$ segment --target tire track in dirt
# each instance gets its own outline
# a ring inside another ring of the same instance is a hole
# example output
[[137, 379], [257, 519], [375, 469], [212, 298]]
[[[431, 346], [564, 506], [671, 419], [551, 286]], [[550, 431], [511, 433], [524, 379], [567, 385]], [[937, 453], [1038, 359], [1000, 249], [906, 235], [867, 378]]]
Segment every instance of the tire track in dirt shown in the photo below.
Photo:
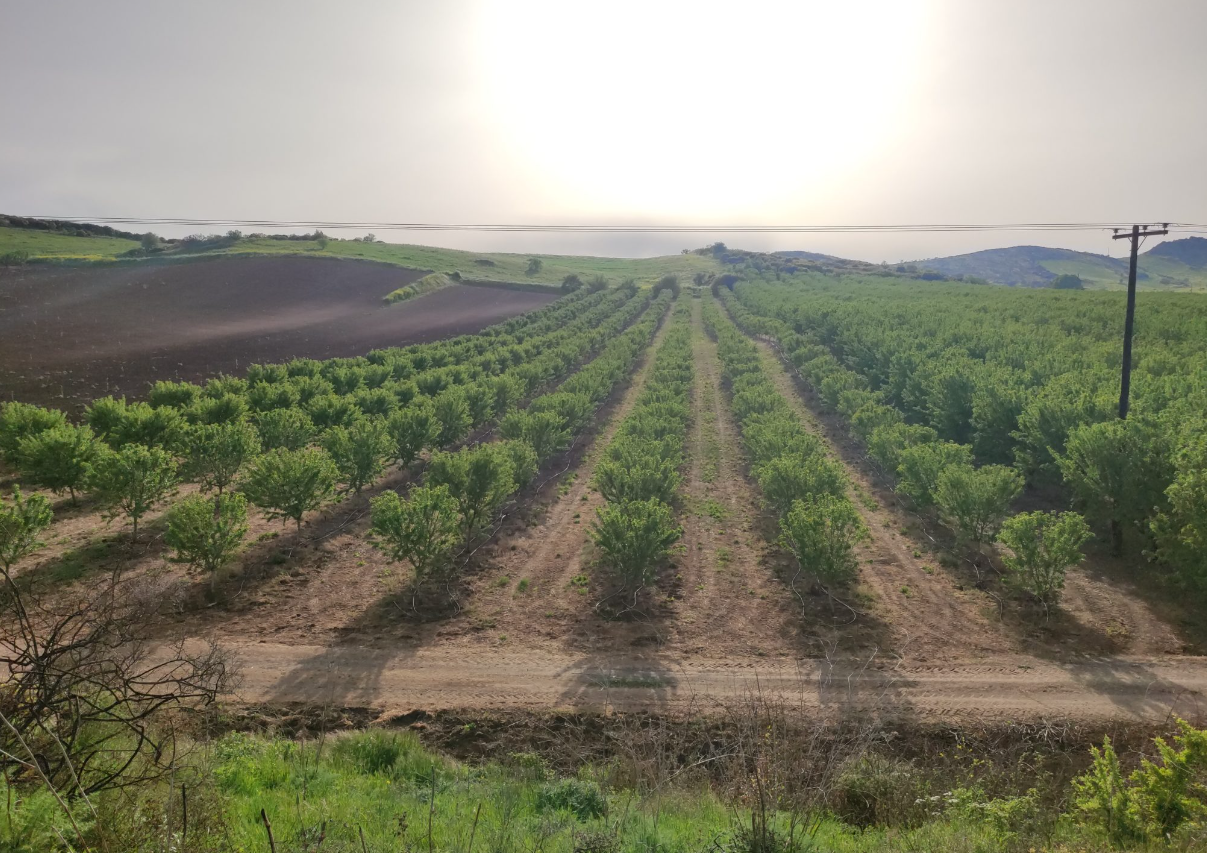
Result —
[[925, 546], [911, 541], [898, 532], [908, 527], [908, 520], [876, 500], [872, 484], [846, 459], [837, 443], [831, 440], [801, 396], [794, 377], [773, 348], [764, 340], [754, 339], [776, 386], [797, 412], [808, 430], [824, 442], [831, 456], [843, 464], [852, 486], [848, 494], [862, 517], [871, 538], [859, 547], [860, 581], [876, 600], [871, 608], [883, 616], [891, 628], [894, 652], [913, 661], [939, 660], [963, 657], [976, 657], [1020, 651], [1019, 646], [989, 614], [994, 606], [988, 596], [962, 586], [936, 567], [938, 559], [924, 560]]
[[701, 299], [693, 299], [691, 316], [694, 377], [692, 400], [693, 418], [687, 449], [689, 463], [684, 486], [683, 541], [682, 594], [674, 606], [677, 617], [677, 644], [686, 653], [789, 656], [798, 630], [786, 589], [774, 579], [754, 523], [760, 511], [760, 500], [745, 476], [738, 429], [721, 390], [721, 368], [716, 345], [703, 331]]
[[1068, 571], [1059, 608], [1076, 622], [1108, 640], [1114, 651], [1142, 655], [1178, 654], [1187, 651], [1186, 644], [1170, 625], [1156, 615], [1151, 608], [1134, 593], [1121, 588], [1119, 584], [1106, 579], [1091, 576], [1084, 567]]
[[[456, 649], [425, 649], [407, 656], [395, 650], [348, 646], [334, 651], [327, 647], [265, 642], [233, 643], [230, 648], [240, 662], [243, 678], [233, 703], [259, 707], [279, 705], [371, 709], [382, 719], [417, 710], [541, 709], [614, 710], [724, 714], [756, 695], [813, 715], [841, 717], [858, 711], [888, 719], [984, 721], [1140, 721], [1165, 724], [1173, 713], [1200, 724], [1207, 716], [1207, 658], [1104, 658], [1061, 664], [1029, 659], [1004, 659], [991, 666], [973, 665], [864, 667], [850, 661], [808, 661], [797, 664], [758, 660], [739, 667], [721, 659], [668, 660], [653, 679], [647, 660], [618, 654], [606, 660], [531, 649], [483, 649], [471, 657]], [[323, 661], [319, 680], [292, 677], [298, 670], [316, 667], [315, 661]]]

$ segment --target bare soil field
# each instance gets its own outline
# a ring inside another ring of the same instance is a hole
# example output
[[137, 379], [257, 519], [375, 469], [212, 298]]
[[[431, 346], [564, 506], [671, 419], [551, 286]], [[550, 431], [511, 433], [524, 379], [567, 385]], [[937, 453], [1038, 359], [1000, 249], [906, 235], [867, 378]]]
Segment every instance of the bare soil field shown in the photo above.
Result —
[[362, 355], [375, 348], [411, 344], [471, 332], [553, 301], [559, 293], [456, 285], [395, 306], [384, 306], [382, 296], [419, 278], [424, 272], [368, 262], [290, 257], [265, 257], [137, 266], [0, 268], [0, 388], [5, 398], [69, 408], [107, 394], [140, 397], [155, 379], [203, 380], [221, 373], [238, 374], [251, 363], [284, 361], [297, 357], [326, 358]]

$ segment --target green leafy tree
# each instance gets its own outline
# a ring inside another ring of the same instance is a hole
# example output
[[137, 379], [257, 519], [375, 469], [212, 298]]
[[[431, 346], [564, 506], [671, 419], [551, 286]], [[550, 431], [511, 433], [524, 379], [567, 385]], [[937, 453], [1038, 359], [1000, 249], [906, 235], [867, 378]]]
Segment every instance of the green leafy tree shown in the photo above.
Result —
[[247, 400], [252, 411], [261, 412], [291, 408], [297, 406], [300, 401], [300, 395], [295, 387], [282, 381], [277, 383], [270, 383], [264, 382], [253, 385], [247, 395]]
[[476, 447], [452, 453], [444, 452], [433, 454], [429, 467], [428, 482], [433, 485], [445, 485], [457, 503], [461, 512], [465, 537], [469, 538], [482, 527], [515, 489], [513, 463], [507, 451], [494, 444], [483, 444]]
[[323, 431], [340, 426], [348, 427], [361, 417], [361, 413], [354, 400], [348, 397], [339, 396], [335, 394], [326, 394], [313, 397], [306, 405], [305, 409], [318, 430]]
[[1056, 459], [1065, 481], [1073, 491], [1077, 501], [1090, 519], [1110, 525], [1112, 546], [1116, 554], [1123, 552], [1124, 530], [1146, 528], [1154, 507], [1164, 507], [1166, 490], [1174, 479], [1167, 440], [1156, 424], [1137, 418], [1114, 420], [1080, 426], [1069, 433], [1063, 454]]
[[359, 495], [363, 487], [372, 483], [384, 470], [385, 461], [393, 454], [395, 448], [383, 420], [379, 418], [366, 418], [357, 421], [350, 427], [335, 427], [325, 436], [323, 444], [339, 471], [341, 480], [351, 490]]
[[220, 493], [210, 498], [196, 494], [186, 497], [171, 507], [167, 514], [166, 544], [173, 550], [173, 559], [209, 574], [212, 590], [216, 584], [219, 571], [232, 560], [239, 550], [248, 531], [246, 497], [238, 493]]
[[1005, 466], [985, 466], [978, 468], [963, 464], [947, 466], [939, 476], [935, 499], [944, 517], [963, 540], [979, 543], [990, 542], [997, 533], [1009, 510], [1010, 503], [1022, 490], [1023, 480], [1015, 469]]
[[810, 573], [821, 583], [846, 583], [854, 578], [858, 563], [854, 548], [865, 533], [865, 528], [853, 504], [844, 497], [822, 493], [808, 499], [794, 501], [789, 510], [781, 519], [781, 541], [795, 555], [802, 570]]
[[148, 395], [148, 403], [154, 407], [165, 406], [180, 409], [186, 409], [195, 403], [199, 398], [202, 390], [200, 386], [187, 382], [178, 382], [162, 380], [154, 383]]
[[0, 406], [0, 454], [11, 464], [18, 464], [19, 448], [22, 440], [50, 429], [66, 425], [66, 419], [62, 412], [20, 402], [9, 402]]
[[107, 507], [109, 517], [114, 518], [123, 515], [130, 519], [132, 526], [132, 539], [137, 539], [139, 520], [172, 494], [178, 481], [176, 460], [166, 451], [158, 447], [148, 447], [138, 444], [127, 444], [119, 450], [108, 450], [100, 453], [93, 464], [88, 486], [103, 506]]
[[786, 454], [775, 458], [757, 468], [755, 474], [767, 502], [782, 516], [790, 510], [796, 501], [827, 495], [842, 497], [845, 491], [846, 480], [840, 466], [820, 454], [802, 457], [795, 455]]
[[1010, 550], [1002, 559], [1010, 573], [1010, 580], [1013, 585], [1033, 595], [1046, 606], [1056, 604], [1061, 595], [1067, 570], [1079, 564], [1083, 560], [1082, 547], [1091, 536], [1088, 526], [1078, 513], [1025, 512], [1016, 515], [1003, 522], [998, 541]]
[[433, 414], [439, 426], [436, 442], [438, 446], [445, 447], [458, 441], [467, 435], [472, 425], [472, 420], [468, 403], [461, 388], [449, 388], [437, 394], [433, 399]]
[[656, 499], [669, 505], [681, 482], [675, 459], [660, 456], [650, 448], [631, 442], [624, 442], [609, 448], [609, 455], [600, 461], [595, 470], [595, 483], [601, 495], [610, 503], [618, 503]]
[[540, 273], [543, 267], [543, 262], [540, 258], [534, 257], [529, 257], [525, 273], [529, 276], [534, 276]]
[[371, 511], [374, 545], [395, 561], [408, 561], [412, 565], [417, 585], [443, 570], [461, 542], [461, 516], [458, 504], [444, 485], [416, 487], [404, 501], [395, 491], [387, 491], [372, 500]]
[[52, 524], [53, 514], [48, 499], [41, 495], [22, 496], [19, 488], [13, 486], [11, 498], [7, 500], [0, 496], [0, 563], [3, 567], [6, 577], [17, 562], [37, 550], [43, 544], [37, 537]]
[[463, 391], [470, 417], [472, 427], [477, 428], [488, 422], [494, 414], [494, 388], [484, 382], [463, 386]]
[[339, 473], [327, 451], [315, 448], [305, 448], [298, 450], [277, 449], [261, 456], [250, 465], [241, 485], [241, 489], [251, 503], [261, 508], [269, 518], [294, 520], [297, 531], [301, 532], [301, 521], [306, 512], [319, 508], [333, 494]]
[[873, 430], [868, 441], [868, 453], [891, 472], [898, 472], [901, 454], [906, 448], [937, 441], [937, 433], [927, 426], [899, 423], [879, 426]]
[[521, 489], [529, 484], [538, 470], [538, 459], [536, 453], [527, 442], [516, 440], [506, 440], [499, 443], [499, 447], [507, 454], [511, 462], [514, 491]]
[[500, 424], [500, 432], [505, 438], [524, 441], [530, 445], [536, 454], [538, 460], [543, 462], [567, 446], [570, 439], [570, 431], [564, 420], [558, 413], [551, 411], [516, 411], [506, 416]]
[[296, 450], [306, 446], [312, 441], [316, 432], [316, 427], [308, 415], [300, 409], [292, 408], [263, 412], [257, 415], [255, 421], [262, 446], [266, 451], [280, 448]]
[[945, 469], [954, 465], [970, 466], [972, 462], [971, 447], [947, 442], [919, 443], [903, 448], [898, 454], [899, 464], [898, 469], [900, 490], [921, 507], [934, 505], [939, 478]]
[[634, 586], [639, 589], [653, 583], [658, 565], [668, 556], [672, 546], [679, 540], [683, 531], [675, 524], [671, 507], [656, 499], [641, 501], [610, 503], [599, 509], [592, 530], [593, 540], [602, 553], [604, 562], [618, 574], [626, 586]]
[[417, 458], [421, 452], [435, 442], [440, 431], [440, 426], [430, 405], [416, 404], [395, 410], [390, 416], [385, 425], [392, 446], [391, 451], [392, 457], [404, 468]]
[[524, 382], [517, 376], [510, 374], [504, 374], [491, 379], [491, 385], [494, 396], [493, 409], [497, 417], [503, 417], [515, 409], [523, 399], [527, 390]]
[[24, 438], [18, 447], [22, 474], [30, 483], [50, 489], [57, 494], [69, 492], [72, 503], [76, 503], [77, 490], [84, 489], [93, 463], [103, 448], [88, 426], [62, 425]]
[[184, 473], [186, 477], [199, 483], [203, 491], [216, 490], [220, 496], [234, 481], [241, 469], [261, 451], [260, 438], [256, 428], [246, 421], [237, 421], [232, 423], [201, 424], [191, 427], [185, 442], [187, 447]]
[[1162, 559], [1176, 566], [1184, 579], [1200, 587], [1207, 585], [1207, 427], [1196, 428], [1176, 456], [1176, 477], [1166, 492], [1169, 508], [1154, 519], [1152, 526]]

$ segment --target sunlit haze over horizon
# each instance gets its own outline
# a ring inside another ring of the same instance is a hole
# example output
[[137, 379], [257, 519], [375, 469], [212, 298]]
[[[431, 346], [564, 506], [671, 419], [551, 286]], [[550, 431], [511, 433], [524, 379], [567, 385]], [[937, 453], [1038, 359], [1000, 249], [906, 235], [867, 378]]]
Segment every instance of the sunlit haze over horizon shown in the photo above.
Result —
[[[791, 225], [1144, 221], [1207, 222], [1207, 50], [1207, 3], [1184, 0], [1137, 4], [1121, 0], [850, 2], [661, 2], [568, 3], [545, 0], [413, 2], [95, 3], [6, 3], [0, 16], [0, 70], [8, 84], [0, 96], [0, 212], [24, 215], [407, 222], [671, 225]], [[379, 239], [481, 250], [616, 255], [662, 255], [720, 240], [747, 249], [800, 249], [874, 261], [911, 260], [1017, 244], [1038, 244], [1120, 255], [1106, 232], [944, 234], [520, 234], [377, 231]], [[181, 236], [198, 228], [157, 227], [165, 236]]]

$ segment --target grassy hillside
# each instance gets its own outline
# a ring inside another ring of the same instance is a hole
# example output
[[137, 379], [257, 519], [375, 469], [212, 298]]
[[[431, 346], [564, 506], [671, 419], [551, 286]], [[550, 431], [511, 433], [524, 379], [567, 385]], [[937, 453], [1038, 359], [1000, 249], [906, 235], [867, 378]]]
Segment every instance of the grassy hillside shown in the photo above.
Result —
[[[971, 275], [996, 283], [1036, 287], [1044, 286], [1059, 274], [1074, 274], [1080, 276], [1087, 288], [1113, 290], [1126, 288], [1127, 260], [1091, 253], [1036, 246], [1019, 246], [918, 261], [917, 266], [950, 276]], [[1207, 266], [1199, 262], [1206, 239], [1193, 237], [1167, 241], [1140, 255], [1138, 262], [1138, 285], [1146, 289], [1181, 290], [1207, 290]]]
[[[324, 241], [257, 239], [244, 238], [204, 252], [191, 252], [182, 244], [169, 244], [168, 250], [154, 258], [175, 259], [216, 255], [279, 254], [366, 259], [404, 267], [448, 273], [459, 270], [466, 280], [507, 281], [559, 284], [567, 274], [576, 274], [584, 279], [601, 274], [614, 281], [632, 277], [643, 283], [652, 282], [669, 273], [689, 277], [697, 272], [715, 272], [720, 267], [712, 257], [693, 254], [638, 259], [472, 252], [415, 245], [388, 243], [368, 243], [330, 238]], [[84, 237], [0, 226], [0, 255], [16, 250], [28, 251], [32, 260], [76, 261], [87, 262], [120, 260], [122, 254], [139, 246], [135, 241], [102, 237]], [[541, 259], [541, 270], [533, 275], [526, 274], [531, 256]]]
[[0, 227], [0, 256], [13, 252], [27, 252], [31, 258], [40, 259], [93, 261], [98, 260], [109, 260], [140, 245], [137, 241], [103, 236], [75, 236], [39, 230], [5, 227]]

